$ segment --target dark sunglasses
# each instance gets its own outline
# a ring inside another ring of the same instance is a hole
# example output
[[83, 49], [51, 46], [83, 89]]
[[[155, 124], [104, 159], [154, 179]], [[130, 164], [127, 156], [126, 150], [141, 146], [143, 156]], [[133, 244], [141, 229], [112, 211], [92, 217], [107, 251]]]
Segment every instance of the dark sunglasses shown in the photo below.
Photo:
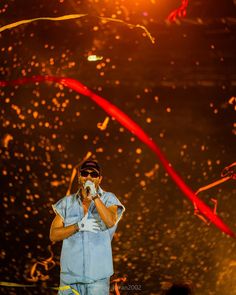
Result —
[[92, 178], [96, 178], [99, 177], [99, 173], [98, 173], [95, 171], [90, 172], [86, 171], [81, 171], [81, 173], [80, 173], [82, 177], [87, 177], [89, 174]]

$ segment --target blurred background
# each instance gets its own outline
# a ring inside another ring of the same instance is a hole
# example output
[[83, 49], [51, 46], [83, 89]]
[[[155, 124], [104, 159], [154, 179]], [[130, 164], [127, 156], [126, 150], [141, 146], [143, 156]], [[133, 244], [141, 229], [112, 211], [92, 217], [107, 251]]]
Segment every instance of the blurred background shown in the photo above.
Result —
[[[48, 83], [34, 83], [26, 85], [1, 87], [0, 130], [1, 141], [0, 150], [1, 214], [0, 281], [22, 284], [36, 284], [36, 288], [0, 287], [1, 294], [57, 294], [49, 287], [56, 287], [59, 282], [59, 262], [61, 243], [51, 244], [49, 240], [49, 227], [55, 215], [50, 206], [66, 194], [74, 167], [88, 155], [101, 163], [103, 174], [102, 189], [115, 193], [127, 208], [113, 240], [114, 278], [127, 278], [127, 284], [142, 286], [139, 294], [159, 294], [174, 282], [189, 282], [196, 294], [207, 295], [236, 295], [236, 241], [222, 233], [213, 225], [208, 225], [195, 215], [193, 206], [167, 174], [155, 155], [131, 133], [114, 120], [88, 98], [58, 84]], [[171, 22], [166, 20], [170, 13], [181, 6], [181, 0], [100, 0], [60, 0], [10, 1], [2, 0], [0, 4], [1, 26], [21, 20], [46, 16], [54, 17], [69, 14], [89, 14], [79, 19], [54, 22], [48, 21], [37, 21], [0, 32], [1, 48], [0, 80], [9, 80], [36, 75], [49, 75], [77, 79], [95, 92], [120, 108], [142, 127], [158, 145], [178, 173], [193, 191], [219, 179], [223, 168], [235, 162], [236, 138], [236, 0], [189, 0], [185, 17], [180, 16]], [[200, 198], [213, 209], [212, 197], [218, 201], [217, 213], [236, 233], [236, 195], [235, 180], [231, 180], [199, 194]], [[152, 43], [147, 32], [139, 27], [131, 27], [126, 24], [143, 25], [156, 40]], [[124, 22], [104, 21], [104, 17], [119, 19]], [[99, 57], [92, 62], [87, 58], [92, 55]], [[71, 191], [76, 192], [76, 180]], [[104, 129], [99, 128], [99, 123], [104, 125]], [[124, 292], [120, 294], [137, 294]]]

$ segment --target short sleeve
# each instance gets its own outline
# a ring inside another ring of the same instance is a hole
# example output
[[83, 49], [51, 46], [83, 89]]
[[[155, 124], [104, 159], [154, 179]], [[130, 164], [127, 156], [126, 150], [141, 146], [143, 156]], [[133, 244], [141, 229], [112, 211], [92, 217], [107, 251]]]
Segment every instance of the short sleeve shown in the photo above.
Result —
[[116, 224], [117, 226], [117, 224], [121, 218], [125, 210], [125, 207], [124, 206], [113, 193], [109, 193], [109, 196], [105, 204], [107, 208], [108, 207], [115, 205], [118, 206], [118, 218]]
[[106, 207], [109, 207], [114, 205], [118, 206], [118, 218], [116, 224], [112, 227], [108, 229], [111, 241], [113, 237], [117, 227], [118, 223], [120, 220], [125, 210], [125, 208], [118, 199], [113, 193], [108, 193], [108, 197], [105, 203]]
[[66, 214], [66, 198], [68, 197], [63, 197], [65, 198], [60, 199], [57, 203], [53, 204], [52, 207], [55, 213], [59, 215], [63, 220], [64, 221]]

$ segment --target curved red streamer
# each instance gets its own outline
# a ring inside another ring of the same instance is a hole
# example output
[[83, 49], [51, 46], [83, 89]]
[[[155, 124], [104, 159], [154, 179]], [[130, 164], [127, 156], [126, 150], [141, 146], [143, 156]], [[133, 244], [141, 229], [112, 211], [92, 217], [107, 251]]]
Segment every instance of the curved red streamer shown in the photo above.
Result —
[[236, 237], [235, 233], [216, 215], [213, 212], [204, 202], [197, 197], [194, 193], [185, 183], [172, 167], [165, 156], [160, 149], [150, 137], [143, 131], [141, 127], [117, 107], [103, 98], [94, 93], [81, 83], [75, 79], [54, 77], [50, 76], [34, 76], [30, 78], [22, 78], [12, 81], [0, 81], [0, 86], [4, 87], [11, 85], [19, 85], [37, 82], [43, 82], [47, 81], [56, 82], [61, 84], [67, 87], [72, 89], [81, 94], [89, 97], [106, 112], [113, 117], [118, 121], [125, 127], [135, 135], [153, 151], [159, 159], [163, 166], [167, 172], [172, 178], [177, 185], [185, 195], [193, 204], [195, 204], [199, 211], [221, 230], [221, 231], [234, 238]]
[[186, 16], [187, 12], [187, 8], [189, 4], [189, 0], [182, 0], [181, 6], [170, 13], [168, 17], [167, 18], [168, 21], [172, 22], [176, 20], [177, 18], [181, 18]]

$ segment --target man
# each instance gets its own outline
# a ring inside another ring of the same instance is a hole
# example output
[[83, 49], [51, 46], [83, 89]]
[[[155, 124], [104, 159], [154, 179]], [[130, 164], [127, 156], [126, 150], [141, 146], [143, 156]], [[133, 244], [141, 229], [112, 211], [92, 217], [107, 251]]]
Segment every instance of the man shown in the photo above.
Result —
[[77, 193], [65, 197], [59, 200], [53, 207], [54, 211], [56, 215], [51, 225], [50, 232], [50, 240], [55, 242], [63, 240], [60, 263], [61, 263], [60, 281], [59, 294], [102, 295], [109, 295], [109, 283], [110, 277], [113, 273], [113, 265], [112, 258], [111, 241], [119, 221], [125, 208], [116, 197], [113, 193], [104, 191], [100, 186], [102, 179], [100, 165], [95, 161], [91, 160], [87, 160], [80, 166], [78, 179], [79, 185], [79, 189]]

